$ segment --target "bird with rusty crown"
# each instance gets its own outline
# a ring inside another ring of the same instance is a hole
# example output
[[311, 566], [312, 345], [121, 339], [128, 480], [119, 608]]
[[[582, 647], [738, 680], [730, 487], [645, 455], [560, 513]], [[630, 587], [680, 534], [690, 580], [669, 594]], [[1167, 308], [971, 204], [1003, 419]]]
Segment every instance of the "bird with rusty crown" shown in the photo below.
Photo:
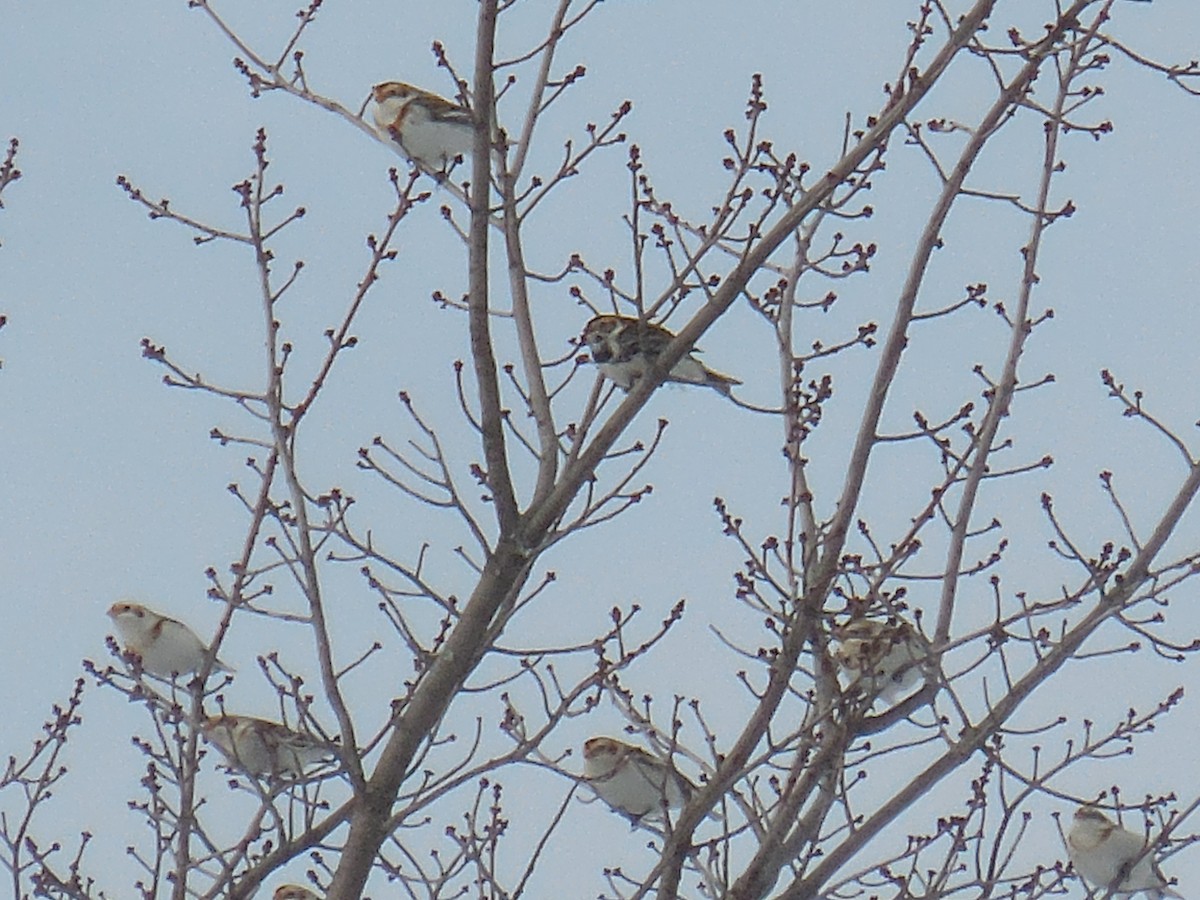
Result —
[[272, 900], [320, 900], [319, 896], [314, 892], [305, 887], [293, 884], [286, 884], [276, 888], [273, 894]]
[[372, 117], [381, 136], [400, 149], [411, 161], [436, 172], [444, 170], [461, 157], [470, 156], [474, 145], [474, 118], [469, 110], [440, 96], [403, 82], [389, 81], [374, 85], [372, 89]]
[[834, 655], [848, 679], [848, 686], [860, 688], [875, 699], [892, 704], [916, 690], [926, 680], [923, 665], [929, 653], [911, 623], [893, 618], [888, 621], [860, 618], [833, 628], [833, 637], [839, 646]]
[[[630, 316], [610, 314], [597, 316], [588, 322], [581, 337], [602, 374], [626, 392], [639, 380], [676, 335], [663, 326]], [[726, 396], [730, 396], [733, 386], [742, 384], [739, 379], [711, 370], [698, 360], [695, 348], [678, 360], [669, 371], [666, 381], [710, 387]]]
[[593, 737], [584, 743], [584, 779], [600, 798], [616, 811], [636, 822], [645, 817], [663, 817], [668, 808], [679, 808], [687, 803], [696, 789], [692, 783], [663, 760], [638, 747], [607, 737]]
[[[111, 605], [107, 614], [112, 619], [120, 638], [121, 648], [125, 656], [135, 659], [144, 673], [165, 679], [198, 673], [210, 652], [209, 647], [185, 624], [130, 600], [121, 600]], [[211, 671], [232, 672], [231, 668], [214, 658]]]
[[232, 768], [260, 777], [296, 778], [302, 775], [308, 768], [338, 758], [335, 746], [314, 736], [295, 731], [280, 723], [250, 716], [226, 714], [207, 718], [201, 727], [204, 737], [224, 755]]
[[1085, 805], [1076, 810], [1067, 839], [1069, 857], [1077, 874], [1103, 896], [1131, 896], [1140, 892], [1155, 900], [1170, 897], [1182, 899], [1182, 895], [1167, 887], [1167, 882], [1143, 836], [1123, 828], [1110, 820], [1095, 806]]

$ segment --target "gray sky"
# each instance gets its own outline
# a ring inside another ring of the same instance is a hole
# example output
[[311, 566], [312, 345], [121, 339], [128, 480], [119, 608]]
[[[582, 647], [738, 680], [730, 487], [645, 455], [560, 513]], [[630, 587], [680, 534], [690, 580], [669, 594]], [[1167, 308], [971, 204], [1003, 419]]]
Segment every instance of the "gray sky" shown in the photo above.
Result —
[[[118, 173], [188, 215], [232, 230], [243, 223], [230, 187], [251, 173], [254, 129], [267, 127], [272, 177], [288, 185], [279, 211], [303, 204], [309, 214], [276, 244], [278, 274], [302, 257], [308, 267], [281, 311], [300, 373], [317, 359], [366, 265], [365, 234], [379, 231], [390, 208], [386, 171], [401, 159], [337, 118], [278, 94], [254, 101], [230, 63], [235, 49], [185, 2], [5, 4], [0, 32], [0, 138], [19, 137], [22, 179], [7, 189], [0, 217], [0, 358], [0, 498], [0, 597], [11, 616], [0, 643], [9, 700], [0, 730], [0, 752], [21, 754], [88, 658], [104, 660], [105, 610], [116, 597], [132, 596], [209, 632], [220, 611], [205, 599], [207, 566], [225, 572], [239, 551], [245, 519], [225, 485], [246, 478], [245, 448], [217, 446], [208, 431], [248, 429], [245, 414], [208, 396], [168, 389], [138, 347], [143, 336], [165, 346], [177, 362], [229, 387], [260, 386], [262, 317], [250, 253], [223, 243], [196, 248], [183, 227], [151, 220], [114, 185]], [[1053, 190], [1079, 212], [1050, 231], [1033, 307], [1054, 307], [1055, 319], [1036, 332], [1021, 374], [1028, 381], [1052, 370], [1057, 383], [1021, 396], [1007, 427], [1015, 438], [1014, 463], [1052, 454], [1058, 463], [986, 493], [980, 511], [1003, 518], [1013, 547], [1000, 569], [1006, 593], [1049, 599], [1079, 577], [1048, 554], [1038, 495], [1049, 490], [1075, 537], [1090, 548], [1121, 533], [1095, 476], [1109, 468], [1141, 528], [1154, 521], [1184, 473], [1176, 452], [1108, 400], [1097, 373], [1107, 366], [1192, 443], [1198, 408], [1196, 209], [1200, 206], [1200, 118], [1196, 100], [1121, 59], [1099, 77], [1107, 95], [1083, 115], [1116, 123], [1102, 142], [1074, 134], [1062, 145], [1068, 168]], [[764, 73], [769, 108], [762, 135], [823, 169], [837, 159], [846, 110], [861, 124], [898, 70], [913, 4], [770, 2], [631, 1], [605, 4], [558, 60], [587, 65], [588, 77], [545, 119], [533, 166], [550, 171], [563, 145], [630, 98], [635, 108], [624, 129], [641, 148], [657, 193], [698, 219], [721, 197], [725, 128], [742, 129], [751, 73]], [[716, 642], [709, 621], [752, 644], [766, 639], [733, 598], [732, 574], [742, 559], [711, 512], [713, 495], [725, 497], [758, 539], [783, 527], [777, 500], [785, 488], [778, 422], [734, 409], [711, 392], [665, 387], [630, 436], [648, 436], [658, 415], [671, 419], [666, 448], [646, 473], [656, 492], [624, 518], [557, 547], [545, 562], [560, 578], [536, 611], [514, 622], [512, 646], [580, 641], [602, 630], [611, 604], [642, 603], [649, 628], [682, 596], [692, 615], [654, 658], [626, 676], [635, 694], [653, 692], [664, 721], [672, 692], [701, 697], [713, 725], [731, 740], [748, 706], [733, 674], [745, 665]], [[471, 580], [452, 552], [462, 528], [392, 496], [354, 467], [356, 449], [381, 433], [398, 442], [414, 435], [394, 397], [403, 388], [445, 433], [461, 467], [479, 457], [455, 412], [451, 361], [466, 354], [464, 317], [429, 302], [431, 291], [465, 291], [464, 251], [439, 218], [442, 192], [404, 224], [399, 250], [355, 331], [362, 343], [345, 361], [308, 433], [302, 470], [315, 491], [342, 485], [399, 555], [412, 559], [425, 539], [438, 576], [461, 595]], [[438, 38], [464, 73], [471, 67], [475, 3], [389, 3], [328, 4], [303, 44], [311, 87], [356, 110], [373, 82], [395, 78], [452, 93], [428, 48]], [[127, 740], [145, 718], [115, 694], [90, 686], [82, 726], [66, 758], [73, 772], [43, 822], [42, 841], [98, 829], [90, 867], [118, 897], [126, 894], [133, 870], [122, 849], [145, 834], [123, 810], [144, 764]], [[849, 238], [880, 245], [870, 274], [833, 285], [842, 299], [829, 315], [809, 314], [814, 337], [830, 343], [860, 321], [887, 321], [921, 223], [938, 188], [926, 162], [898, 136], [869, 197], [877, 215], [843, 226]], [[998, 372], [1007, 342], [995, 313], [974, 311], [917, 331], [884, 427], [905, 430], [917, 405], [937, 419], [980, 394], [973, 364]], [[527, 236], [532, 267], [556, 272], [571, 252], [628, 275], [630, 252], [621, 221], [629, 195], [624, 150], [612, 150], [550, 202]], [[927, 309], [958, 299], [965, 284], [987, 282], [992, 301], [1015, 298], [1027, 220], [998, 204], [970, 201], [954, 213], [921, 299]], [[1145, 653], [1080, 665], [1042, 692], [1018, 724], [1042, 725], [1060, 713], [1107, 723], [1196, 681], [1194, 660], [1171, 668]], [[1190, 695], [1160, 731], [1142, 738], [1133, 757], [1074, 769], [1056, 788], [1090, 794], [1118, 782], [1129, 796], [1194, 791], [1196, 698]], [[808, 451], [819, 512], [832, 514], [847, 446], [877, 354], [859, 349], [829, 362], [839, 392]], [[545, 890], [586, 877], [586, 896], [602, 891], [602, 865], [645, 865], [644, 840], [596, 805], [573, 810], [589, 846], [562, 846], [547, 869]], [[743, 303], [702, 340], [708, 364], [743, 378], [748, 400], [775, 403], [770, 333]], [[1150, 4], [1117, 4], [1112, 30], [1141, 53], [1170, 62], [1197, 57], [1200, 17], [1182, 0]], [[316, 668], [296, 629], [251, 623], [233, 630], [221, 655], [240, 669], [229, 703], [244, 711], [270, 715], [272, 695], [255, 671], [254, 656], [278, 646], [315, 685]], [[900, 534], [935, 473], [929, 459], [898, 450], [875, 459], [865, 508], [883, 544]], [[1041, 151], [1041, 118], [1028, 113], [981, 163], [972, 186], [1031, 197]], [[383, 627], [354, 564], [329, 574], [339, 593], [337, 633], [349, 660]], [[924, 102], [919, 117], [976, 121], [989, 86], [982, 65], [961, 59], [960, 72]], [[587, 317], [558, 285], [537, 294], [539, 337], [549, 356], [565, 353]], [[245, 39], [269, 53], [293, 26], [290, 7], [228, 6]], [[535, 42], [550, 3], [525, 2], [500, 37], [500, 56]], [[990, 36], [998, 44], [1011, 23], [1032, 34], [1049, 15], [1045, 3], [1001, 3]], [[556, 732], [555, 752], [622, 725], [612, 708]], [[1172, 636], [1200, 635], [1200, 621], [1186, 586], [1172, 599]], [[964, 622], [990, 615], [990, 590], [983, 579], [964, 587]], [[566, 780], [519, 770], [509, 789], [566, 794]], [[1189, 851], [1166, 864], [1189, 894], [1200, 882], [1200, 858]], [[1200, 530], [1193, 512], [1172, 545], [1174, 556], [1195, 548]], [[364, 710], [381, 703], [378, 683], [358, 686]], [[937, 588], [910, 590], [915, 605], [931, 609]], [[495, 701], [471, 707], [490, 724], [499, 717]], [[1046, 864], [1064, 856], [1054, 842], [1043, 847]], [[574, 385], [581, 409], [590, 380]], [[1057, 753], [1066, 732], [1045, 741]]]

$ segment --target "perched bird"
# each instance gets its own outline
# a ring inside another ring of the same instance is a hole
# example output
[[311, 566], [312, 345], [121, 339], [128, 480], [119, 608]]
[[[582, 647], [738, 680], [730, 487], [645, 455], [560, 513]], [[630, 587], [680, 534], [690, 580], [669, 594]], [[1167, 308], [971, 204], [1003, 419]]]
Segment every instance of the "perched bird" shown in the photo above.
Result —
[[302, 886], [291, 884], [279, 886], [273, 894], [273, 900], [320, 900], [319, 896], [309, 889]]
[[372, 115], [377, 128], [383, 137], [397, 145], [408, 158], [426, 168], [435, 171], [444, 170], [460, 156], [470, 156], [474, 143], [474, 119], [470, 111], [442, 97], [402, 82], [389, 81], [375, 85], [372, 89], [373, 110]]
[[298, 777], [309, 767], [336, 758], [337, 752], [333, 745], [310, 735], [294, 731], [279, 723], [254, 717], [241, 715], [224, 715], [207, 718], [202, 726], [203, 736], [227, 758], [231, 766], [254, 776], [268, 776], [290, 778]]
[[608, 737], [593, 737], [584, 743], [584, 778], [601, 799], [617, 811], [636, 821], [648, 815], [662, 816], [667, 808], [679, 808], [687, 802], [696, 789], [694, 785], [665, 762], [642, 749]]
[[867, 619], [855, 619], [833, 630], [833, 636], [839, 645], [835, 655], [844, 672], [848, 675], [851, 686], [858, 686], [887, 703], [893, 703], [912, 692], [924, 682], [925, 676], [922, 665], [928, 653], [912, 625], [903, 621], [882, 621]]
[[[634, 317], [616, 315], [599, 315], [590, 320], [584, 330], [582, 337], [601, 373], [627, 392], [676, 336], [666, 328]], [[677, 361], [668, 374], [667, 381], [711, 387], [729, 397], [733, 386], [741, 384], [740, 380], [707, 368], [694, 355], [694, 350]]]
[[1067, 840], [1069, 857], [1077, 873], [1099, 892], [1111, 891], [1113, 896], [1129, 896], [1141, 892], [1155, 900], [1170, 897], [1182, 899], [1182, 895], [1168, 888], [1166, 880], [1148, 849], [1143, 836], [1119, 827], [1093, 806], [1085, 805], [1076, 810]]
[[[209, 649], [192, 630], [181, 622], [148, 609], [142, 605], [128, 600], [122, 600], [113, 604], [107, 612], [120, 636], [123, 651], [139, 660], [141, 669], [148, 674], [168, 679], [176, 675], [190, 675], [199, 671], [209, 653]], [[230, 672], [234, 670], [215, 658], [211, 670]]]

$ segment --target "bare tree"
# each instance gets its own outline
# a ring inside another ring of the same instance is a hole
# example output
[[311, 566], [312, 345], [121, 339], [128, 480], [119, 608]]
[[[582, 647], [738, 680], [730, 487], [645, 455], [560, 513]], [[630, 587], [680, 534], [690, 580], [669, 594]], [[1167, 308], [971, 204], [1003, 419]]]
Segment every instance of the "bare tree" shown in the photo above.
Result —
[[[1168, 602], [1200, 567], [1200, 553], [1176, 533], [1200, 486], [1200, 466], [1180, 423], [1161, 420], [1141, 392], [1104, 372], [1114, 409], [1181, 456], [1173, 500], [1150, 522], [1131, 512], [1109, 471], [1100, 480], [1111, 511], [1108, 540], [1077, 538], [1050, 496], [1041, 498], [1056, 568], [1035, 594], [1008, 588], [997, 573], [1016, 553], [988, 498], [1022, 490], [1053, 458], [1014, 443], [1014, 409], [1055, 380], [1025, 360], [1053, 313], [1036, 299], [1049, 234], [1076, 210], [1054, 193], [1067, 151], [1084, 153], [1112, 127], [1089, 117], [1114, 58], [1165, 76], [1171, 87], [1200, 94], [1200, 67], [1152, 60], [1112, 32], [1113, 0], [1058, 3], [1044, 30], [1029, 36], [1002, 22], [993, 2], [917, 4], [881, 108], [847, 123], [840, 159], [821, 172], [768, 139], [768, 84], [751, 79], [743, 126], [727, 131], [727, 188], [704, 217], [656, 191], [650, 168], [624, 133], [628, 102], [563, 146], [558, 169], [536, 173], [530, 162], [546, 112], [569, 104], [584, 68], [564, 59], [564, 40], [593, 26], [599, 0], [559, 0], [526, 52], [500, 59], [494, 39], [521, 2], [482, 0], [470, 79], [440, 45], [433, 48], [475, 126], [473, 153], [446, 172], [407, 162], [389, 173], [395, 202], [369, 240], [361, 277], [315, 362], [282, 336], [303, 261], [279, 272], [275, 243], [304, 217], [269, 176], [268, 134], [255, 136], [251, 174], [234, 189], [245, 221], [236, 231], [202, 222], [121, 177], [120, 187], [153, 217], [185, 226], [199, 245], [229, 241], [256, 263], [267, 379], [253, 390], [222, 385], [150, 338], [142, 349], [171, 386], [221, 397], [242, 414], [241, 427], [214, 429], [213, 439], [248, 457], [246, 479], [229, 487], [243, 510], [241, 557], [209, 571], [210, 597], [224, 609], [208, 663], [193, 681], [152, 679], [133, 656], [89, 667], [95, 681], [145, 706], [142, 836], [129, 839], [143, 897], [250, 897], [303, 859], [314, 891], [331, 898], [379, 897], [569, 896], [553, 857], [608, 811], [576, 802], [598, 793], [650, 841], [644, 853], [595, 847], [610, 897], [1056, 896], [1076, 880], [1061, 843], [1044, 841], [1051, 814], [1092, 800], [1144, 818], [1150, 854], [1174, 854], [1195, 841], [1184, 829], [1200, 792], [1124, 800], [1108, 779], [1081, 793], [1067, 774], [1140, 741], [1181, 701], [1166, 664], [1192, 658], [1198, 643], [1177, 636]], [[656, 623], [637, 605], [613, 605], [607, 628], [578, 643], [542, 644], [534, 621], [552, 616], [557, 567], [596, 565], [560, 552], [653, 499], [646, 481], [666, 440], [666, 421], [646, 422], [645, 404], [732, 308], [750, 311], [766, 352], [746, 356], [740, 376], [769, 367], [776, 396], [765, 406], [731, 393], [741, 415], [777, 421], [783, 503], [774, 520], [717, 498], [713, 531], [745, 560], [720, 611], [676, 604]], [[430, 202], [467, 250], [467, 294], [435, 298], [463, 323], [464, 359], [454, 367], [459, 408], [448, 412], [401, 391], [402, 428], [387, 414], [354, 463], [375, 478], [376, 504], [305, 475], [313, 416], [338, 417], [331, 394], [387, 268], [407, 258], [397, 239]], [[5, 775], [4, 857], [16, 895], [101, 897], [86, 868], [86, 835], [73, 855], [34, 841], [35, 816], [63, 775], [55, 760], [80, 702], [82, 683], [22, 764], [12, 759]], [[553, 197], [607, 153], [627, 162], [629, 260], [596, 263], [585, 249], [539, 272], [528, 234]], [[872, 277], [869, 191], [899, 155], [918, 157], [937, 181], [931, 204], [903, 211], [915, 234], [904, 280], [875, 288], [893, 299], [883, 325], [848, 310], [838, 291]], [[1030, 711], [1033, 692], [1095, 655], [1155, 655], [1160, 705], [1100, 723]], [[230, 40], [252, 95], [285, 94], [387, 143], [361, 110], [323, 95], [303, 61], [322, 3], [313, 0], [282, 47], [252, 47], [208, 0], [190, 2]], [[654, 699], [635, 684], [682, 621], [698, 615], [713, 631], [743, 698], [715, 724], [703, 670], [687, 696]], [[329, 751], [314, 765], [250, 767], [247, 749], [215, 755], [211, 717], [237, 713], [238, 683], [255, 677], [271, 684], [287, 734]], [[1026, 237], [993, 253], [1010, 265], [1004, 301], [978, 280], [952, 292], [930, 275], [965, 203], [1024, 217]], [[556, 736], [603, 703], [619, 709], [659, 808], [625, 808]], [[548, 286], [570, 299], [578, 320], [617, 314], [643, 369], [624, 392], [594, 370], [598, 345], [556, 331], [533, 298]], [[264, 649], [256, 670], [214, 675], [211, 663], [227, 632], [253, 620], [306, 628], [320, 684], [310, 687], [287, 660]], [[935, 343], [978, 341], [1002, 361], [948, 374], [936, 398], [914, 410], [897, 385], [936, 360]], [[1034, 190], [987, 186], [978, 162], [998, 143], [1028, 149], [1037, 140]], [[991, 84], [966, 123], [923, 113], [928, 95], [967, 70]], [[375, 643], [344, 641], [347, 590], [375, 599]], [[855, 422], [848, 440], [821, 441], [828, 416]], [[504, 784], [534, 784], [544, 803], [510, 802]], [[424, 534], [445, 512], [458, 536], [439, 546]], [[231, 831], [229, 790], [245, 802]], [[922, 497], [894, 516], [896, 496]], [[1130, 638], [1111, 650], [1114, 624]]]

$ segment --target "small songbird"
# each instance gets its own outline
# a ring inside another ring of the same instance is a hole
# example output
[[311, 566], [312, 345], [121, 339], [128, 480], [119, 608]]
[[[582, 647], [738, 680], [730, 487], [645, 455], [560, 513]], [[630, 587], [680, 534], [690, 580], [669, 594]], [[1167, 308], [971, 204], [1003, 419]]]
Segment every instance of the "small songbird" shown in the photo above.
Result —
[[[646, 373], [650, 365], [676, 336], [662, 326], [633, 317], [609, 314], [596, 316], [586, 325], [582, 337], [601, 373], [627, 392]], [[667, 375], [667, 381], [711, 387], [726, 396], [730, 396], [732, 387], [743, 383], [737, 379], [707, 368], [693, 354], [698, 351], [694, 350], [678, 360]]]
[[[190, 675], [199, 671], [210, 651], [195, 633], [181, 622], [153, 611], [138, 603], [126, 599], [113, 604], [107, 612], [120, 635], [122, 650], [127, 654], [138, 658], [142, 670], [151, 675], [168, 679], [176, 675]], [[234, 670], [215, 658], [211, 670], [230, 672]]]
[[666, 808], [680, 808], [687, 802], [696, 789], [694, 785], [665, 762], [642, 749], [608, 737], [593, 737], [584, 743], [584, 778], [601, 799], [614, 809], [636, 821], [647, 816], [664, 816]]
[[205, 738], [227, 758], [231, 767], [255, 776], [293, 778], [301, 776], [307, 768], [337, 758], [335, 746], [311, 735], [294, 731], [279, 723], [250, 716], [227, 715], [206, 718], [202, 728]]
[[390, 81], [377, 84], [372, 88], [373, 111], [372, 116], [380, 134], [397, 146], [409, 158], [423, 167], [437, 172], [444, 170], [458, 158], [470, 155], [474, 144], [474, 118], [469, 110], [442, 97], [403, 82]]
[[273, 900], [320, 900], [319, 895], [305, 887], [293, 884], [279, 886], [273, 894]]
[[1141, 892], [1155, 900], [1170, 897], [1182, 899], [1182, 895], [1167, 887], [1167, 880], [1159, 869], [1142, 836], [1118, 826], [1092, 805], [1084, 805], [1076, 811], [1067, 840], [1069, 857], [1077, 873], [1098, 892], [1111, 891], [1113, 896], [1129, 896]]
[[852, 686], [858, 686], [886, 703], [894, 703], [921, 686], [925, 678], [922, 664], [927, 656], [927, 651], [915, 630], [909, 623], [897, 620], [885, 621], [866, 619], [855, 619], [842, 626], [833, 628], [833, 636], [839, 645], [835, 655]]

